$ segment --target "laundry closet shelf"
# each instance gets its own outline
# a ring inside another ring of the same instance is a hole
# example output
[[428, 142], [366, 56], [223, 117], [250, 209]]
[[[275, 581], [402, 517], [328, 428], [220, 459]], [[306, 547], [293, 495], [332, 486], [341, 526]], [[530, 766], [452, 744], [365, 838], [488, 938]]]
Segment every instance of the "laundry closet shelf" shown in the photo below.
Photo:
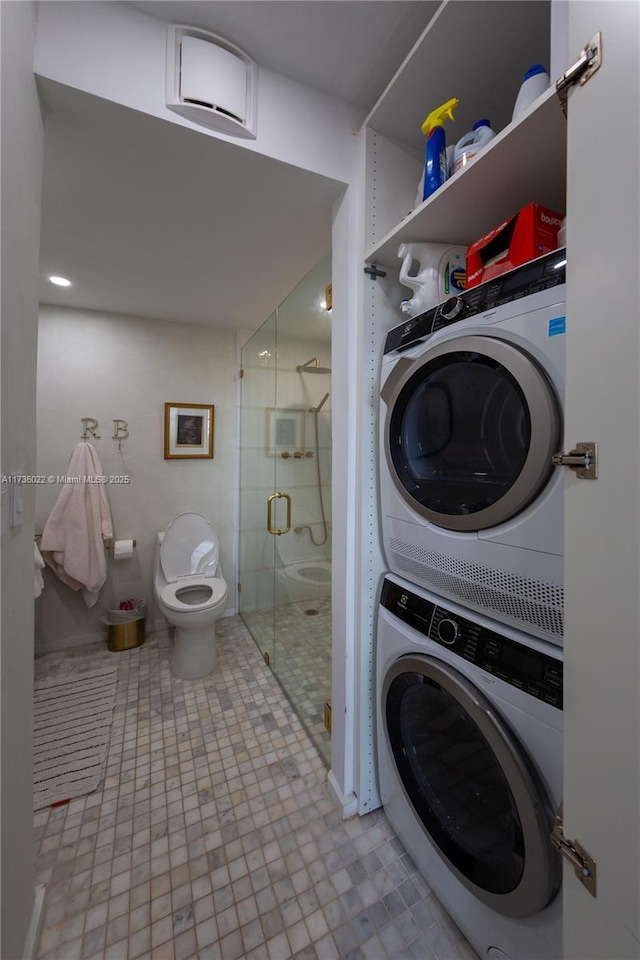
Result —
[[365, 261], [395, 269], [398, 264], [398, 245], [409, 242], [432, 242], [469, 245], [532, 201], [564, 213], [566, 202], [566, 122], [554, 89], [549, 89], [517, 123], [510, 123], [484, 149], [473, 164], [457, 173], [429, 198], [416, 208], [366, 253]]
[[481, 117], [489, 117], [494, 130], [502, 130], [510, 122], [517, 93], [525, 71], [536, 62], [549, 62], [550, 3], [539, 0], [501, 0], [497, 2], [479, 3], [474, 0], [448, 0], [441, 4], [365, 120], [365, 124], [406, 149], [423, 154], [425, 141], [420, 127], [429, 112], [454, 96], [460, 101], [455, 113], [455, 123], [446, 123], [447, 139], [455, 143]]

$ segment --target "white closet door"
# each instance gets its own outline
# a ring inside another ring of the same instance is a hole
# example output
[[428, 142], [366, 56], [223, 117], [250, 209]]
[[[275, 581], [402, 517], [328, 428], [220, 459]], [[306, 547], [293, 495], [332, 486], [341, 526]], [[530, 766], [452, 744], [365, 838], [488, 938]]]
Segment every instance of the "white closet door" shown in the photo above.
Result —
[[599, 29], [603, 36], [603, 65], [597, 73], [569, 96], [567, 372], [565, 451], [583, 440], [598, 442], [599, 476], [596, 481], [580, 480], [566, 469], [566, 660], [565, 720], [566, 724], [565, 835], [580, 842], [597, 859], [597, 898], [592, 898], [565, 863], [564, 878], [564, 960], [625, 960], [640, 957], [640, 806], [639, 799], [640, 733], [640, 371], [639, 114], [640, 3], [623, 0], [587, 2], [570, 2], [569, 52], [571, 61]]

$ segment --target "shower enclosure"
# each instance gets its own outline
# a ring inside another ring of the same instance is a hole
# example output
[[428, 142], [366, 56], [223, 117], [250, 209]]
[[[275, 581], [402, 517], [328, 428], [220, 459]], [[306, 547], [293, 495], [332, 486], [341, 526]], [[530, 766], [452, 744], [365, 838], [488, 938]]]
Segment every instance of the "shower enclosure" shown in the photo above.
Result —
[[325, 303], [330, 280], [330, 255], [326, 256], [302, 281], [242, 348], [240, 447], [240, 613], [259, 648], [324, 759], [330, 765], [331, 598], [331, 314]]

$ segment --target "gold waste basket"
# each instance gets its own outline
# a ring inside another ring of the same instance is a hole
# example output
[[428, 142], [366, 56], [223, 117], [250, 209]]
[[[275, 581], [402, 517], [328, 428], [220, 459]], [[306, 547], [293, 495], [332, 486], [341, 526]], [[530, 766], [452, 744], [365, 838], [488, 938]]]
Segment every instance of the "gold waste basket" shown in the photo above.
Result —
[[120, 651], [134, 648], [143, 644], [146, 637], [145, 625], [147, 619], [143, 617], [134, 621], [126, 623], [110, 624], [108, 632], [107, 646], [110, 651]]
[[102, 622], [108, 626], [107, 646], [110, 651], [120, 651], [134, 648], [143, 644], [146, 636], [145, 631], [147, 608], [147, 602], [142, 598], [134, 598], [124, 601], [120, 601], [120, 607], [108, 611], [106, 618], [102, 618]]

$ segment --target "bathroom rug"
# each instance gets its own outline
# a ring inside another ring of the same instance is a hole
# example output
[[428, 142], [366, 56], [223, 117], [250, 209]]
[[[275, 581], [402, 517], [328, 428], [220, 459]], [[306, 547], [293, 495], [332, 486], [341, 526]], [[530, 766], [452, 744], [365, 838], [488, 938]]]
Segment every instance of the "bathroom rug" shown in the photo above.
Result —
[[34, 686], [34, 810], [38, 809], [66, 799], [71, 799], [93, 792], [102, 780], [109, 744], [117, 684], [117, 665], [103, 665], [86, 672], [36, 679]]

